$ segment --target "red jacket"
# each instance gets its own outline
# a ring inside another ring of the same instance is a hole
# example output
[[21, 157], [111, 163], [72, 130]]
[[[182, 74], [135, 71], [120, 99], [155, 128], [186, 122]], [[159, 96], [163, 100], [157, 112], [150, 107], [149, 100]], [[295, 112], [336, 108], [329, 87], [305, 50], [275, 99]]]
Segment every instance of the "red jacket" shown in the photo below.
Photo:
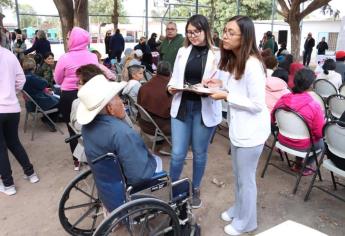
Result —
[[[281, 97], [276, 104], [273, 109], [271, 115], [271, 119], [274, 124], [275, 121], [274, 112], [277, 108], [286, 107], [292, 109], [300, 114], [306, 121], [311, 131], [311, 133], [314, 143], [318, 142], [322, 137], [322, 130], [325, 123], [324, 116], [320, 106], [317, 102], [315, 102], [311, 96], [306, 92], [301, 93], [293, 93], [287, 94]], [[311, 144], [309, 139], [291, 139], [279, 134], [278, 137], [279, 142], [283, 144], [296, 149], [303, 150], [307, 149]]]

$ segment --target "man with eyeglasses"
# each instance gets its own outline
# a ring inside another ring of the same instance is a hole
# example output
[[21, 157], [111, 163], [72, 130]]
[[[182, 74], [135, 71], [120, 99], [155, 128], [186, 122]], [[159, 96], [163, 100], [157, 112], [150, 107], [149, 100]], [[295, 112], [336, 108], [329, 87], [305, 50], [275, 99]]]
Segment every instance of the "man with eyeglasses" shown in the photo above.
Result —
[[169, 22], [166, 27], [166, 36], [164, 40], [161, 45], [160, 52], [160, 60], [168, 61], [170, 63], [172, 70], [174, 65], [174, 64], [177, 53], [180, 47], [182, 47], [184, 39], [182, 35], [181, 34], [177, 34], [177, 28], [176, 23], [172, 22]]

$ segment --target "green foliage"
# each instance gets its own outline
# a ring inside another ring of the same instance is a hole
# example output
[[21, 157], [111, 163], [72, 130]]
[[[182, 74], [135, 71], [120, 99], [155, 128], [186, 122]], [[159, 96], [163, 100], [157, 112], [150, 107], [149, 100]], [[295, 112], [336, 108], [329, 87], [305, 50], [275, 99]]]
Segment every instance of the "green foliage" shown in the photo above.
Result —
[[[96, 14], [105, 15], [113, 15], [114, 1], [117, 1], [115, 0], [89, 0], [89, 14], [93, 14], [98, 15]], [[93, 16], [91, 17], [90, 18], [90, 23], [94, 23], [98, 24], [103, 23], [111, 23], [111, 17]], [[119, 14], [120, 16], [124, 16], [127, 14], [126, 13], [123, 6], [123, 2], [122, 1], [118, 1], [119, 7]], [[127, 23], [129, 22], [128, 18], [120, 17], [119, 18], [119, 23]]]
[[13, 6], [13, 1], [11, 0], [0, 0], [0, 7], [8, 7], [12, 8]]
[[[20, 15], [20, 24], [21, 28], [32, 27], [37, 27], [41, 25], [41, 20], [38, 16]], [[36, 14], [36, 12], [31, 5], [25, 4], [19, 4], [19, 12], [22, 13], [32, 14]]]
[[[214, 8], [215, 15], [211, 16], [212, 11], [211, 8], [211, 0], [199, 0], [199, 5], [205, 5], [210, 6], [209, 8], [199, 7], [199, 14], [202, 14], [210, 18], [213, 17], [214, 21], [213, 28], [220, 32], [224, 26], [225, 20], [237, 14], [237, 9], [236, 0], [213, 0], [215, 9]], [[270, 19], [271, 15], [272, 5], [272, 0], [240, 0], [240, 14], [250, 16], [254, 20]], [[191, 7], [183, 6], [176, 6], [171, 9], [171, 17], [185, 17], [187, 18], [194, 14], [195, 14], [195, 6]]]

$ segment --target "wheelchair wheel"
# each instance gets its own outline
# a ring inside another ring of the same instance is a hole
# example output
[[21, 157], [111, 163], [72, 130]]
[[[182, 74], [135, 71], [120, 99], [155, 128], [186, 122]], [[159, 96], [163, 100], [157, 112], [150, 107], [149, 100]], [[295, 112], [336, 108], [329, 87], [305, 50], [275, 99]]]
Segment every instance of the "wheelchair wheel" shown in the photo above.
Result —
[[94, 236], [113, 235], [118, 235], [123, 236], [127, 235], [144, 236], [152, 236], [167, 235], [180, 236], [180, 227], [178, 217], [172, 208], [164, 202], [160, 200], [152, 198], [140, 198], [127, 203], [114, 210], [108, 218], [104, 220], [96, 230]]
[[97, 190], [94, 181], [90, 168], [77, 176], [69, 183], [64, 192], [59, 203], [59, 208], [58, 210], [60, 223], [67, 232], [72, 235], [76, 235], [87, 236], [92, 235], [96, 228], [103, 219], [102, 205], [99, 199], [97, 194]]

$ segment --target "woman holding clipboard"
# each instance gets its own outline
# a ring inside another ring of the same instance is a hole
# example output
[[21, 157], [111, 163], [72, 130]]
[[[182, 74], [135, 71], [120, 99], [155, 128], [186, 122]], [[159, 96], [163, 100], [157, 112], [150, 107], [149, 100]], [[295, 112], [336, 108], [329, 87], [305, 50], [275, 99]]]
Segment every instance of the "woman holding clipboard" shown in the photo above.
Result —
[[221, 214], [221, 218], [229, 223], [223, 230], [229, 235], [238, 235], [255, 230], [257, 227], [257, 214], [256, 203], [257, 199], [256, 176], [256, 170], [260, 156], [262, 152], [264, 144], [270, 133], [270, 117], [265, 102], [265, 84], [266, 72], [259, 52], [256, 45], [254, 24], [250, 18], [245, 16], [235, 16], [228, 20], [224, 28], [223, 35], [223, 44], [221, 47], [220, 72], [217, 79], [211, 79], [205, 82], [210, 87], [224, 87], [230, 92], [217, 92], [209, 96], [218, 100], [225, 99], [230, 109], [229, 128], [229, 135], [231, 142], [231, 154], [235, 185], [235, 201], [232, 207], [228, 209]]
[[192, 177], [193, 190], [192, 207], [197, 208], [201, 207], [200, 190], [201, 181], [206, 167], [208, 146], [212, 135], [216, 126], [221, 122], [221, 102], [213, 99], [204, 94], [178, 90], [177, 88], [183, 88], [185, 84], [192, 85], [202, 83], [203, 78], [210, 78], [217, 70], [219, 59], [218, 54], [213, 46], [212, 38], [207, 18], [201, 15], [193, 15], [187, 22], [185, 30], [186, 36], [184, 46], [179, 49], [175, 62], [172, 76], [168, 84], [168, 92], [173, 95], [171, 110], [172, 150], [172, 155], [170, 165], [170, 176], [173, 181], [179, 180], [181, 174], [186, 156], [190, 145], [192, 146], [193, 156], [193, 179]]

